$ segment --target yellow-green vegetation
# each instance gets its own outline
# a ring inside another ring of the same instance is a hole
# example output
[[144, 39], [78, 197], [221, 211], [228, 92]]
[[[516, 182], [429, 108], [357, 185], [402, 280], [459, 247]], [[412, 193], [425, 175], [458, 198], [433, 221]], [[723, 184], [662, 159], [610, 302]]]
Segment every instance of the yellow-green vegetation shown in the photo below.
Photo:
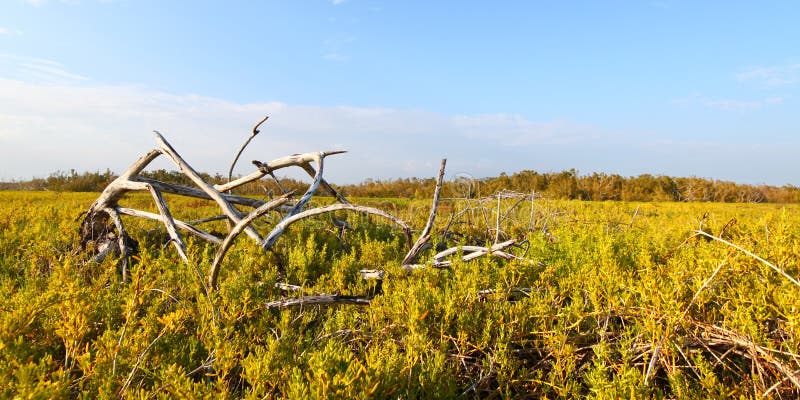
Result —
[[[265, 254], [246, 238], [240, 238], [225, 260], [218, 291], [209, 294], [203, 285], [216, 248], [187, 236], [190, 265], [183, 264], [156, 222], [125, 219], [129, 232], [140, 244], [129, 282], [121, 283], [115, 259], [96, 264], [77, 248], [78, 217], [97, 195], [92, 193], [0, 192], [0, 398], [152, 398], [443, 398], [466, 397], [517, 398], [723, 398], [798, 397], [800, 393], [800, 288], [780, 273], [800, 277], [800, 208], [796, 205], [542, 201], [520, 203], [502, 223], [502, 236], [526, 241], [512, 251], [531, 262], [483, 257], [470, 262], [456, 261], [451, 269], [421, 269], [408, 276], [398, 265], [408, 249], [400, 231], [378, 219], [344, 213], [351, 227], [341, 241], [328, 216], [295, 224], [276, 244], [274, 253]], [[357, 276], [360, 269], [387, 270], [382, 292], [369, 306], [337, 305], [273, 310], [264, 305], [286, 295], [275, 287], [279, 262], [286, 266], [286, 281], [303, 286], [304, 293], [364, 294], [371, 287]], [[494, 238], [494, 215], [473, 211], [452, 227], [463, 245]], [[421, 228], [427, 215], [428, 201], [364, 199], [362, 204], [380, 207]], [[216, 205], [192, 199], [170, 198], [176, 218], [190, 219], [215, 213]], [[435, 231], [440, 233], [450, 216], [467, 205], [443, 201]], [[701, 229], [764, 258], [771, 266], [730, 246], [693, 232]], [[137, 208], [153, 210], [149, 196], [133, 196], [125, 201]], [[225, 231], [225, 224], [216, 221], [210, 230]], [[428, 250], [419, 260], [424, 262], [435, 250]]]

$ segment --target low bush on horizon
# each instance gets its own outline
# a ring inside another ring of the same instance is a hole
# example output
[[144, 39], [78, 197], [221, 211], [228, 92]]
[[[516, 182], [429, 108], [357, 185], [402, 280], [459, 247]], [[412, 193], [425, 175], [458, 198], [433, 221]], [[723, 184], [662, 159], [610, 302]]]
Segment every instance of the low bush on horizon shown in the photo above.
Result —
[[[626, 176], [597, 172], [581, 175], [574, 169], [557, 172], [540, 172], [524, 170], [509, 174], [503, 173], [495, 177], [475, 177], [468, 174], [457, 174], [444, 188], [444, 196], [474, 199], [504, 190], [513, 190], [528, 193], [532, 191], [551, 199], [572, 199], [598, 201], [614, 200], [619, 201], [656, 201], [751, 203], [800, 203], [800, 187], [789, 184], [781, 186], [761, 184], [748, 184], [701, 177], [674, 177], [661, 175], [643, 174], [636, 176]], [[38, 178], [0, 183], [0, 190], [18, 190], [80, 192], [101, 191], [118, 176], [108, 169], [103, 172], [98, 171], [79, 173], [75, 170], [54, 172], [46, 178]], [[434, 178], [398, 178], [380, 180], [368, 179], [356, 184], [335, 185], [339, 191], [349, 197], [384, 198], [388, 197], [426, 199], [435, 183]], [[251, 195], [278, 194], [286, 190], [305, 190], [307, 184], [297, 179], [282, 177], [279, 185], [271, 180], [252, 182], [240, 187], [237, 192]], [[160, 169], [142, 172], [142, 177], [191, 186], [190, 179], [179, 171]], [[226, 183], [228, 179], [219, 174], [200, 173], [204, 180], [215, 184]]]

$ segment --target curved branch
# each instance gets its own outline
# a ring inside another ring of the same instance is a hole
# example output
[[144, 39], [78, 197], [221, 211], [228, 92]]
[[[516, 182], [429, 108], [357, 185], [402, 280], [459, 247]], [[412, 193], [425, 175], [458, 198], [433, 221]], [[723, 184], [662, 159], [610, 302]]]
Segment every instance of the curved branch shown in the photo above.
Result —
[[230, 167], [229, 171], [228, 182], [231, 182], [232, 178], [232, 172], [237, 161], [246, 147], [250, 142], [260, 131], [258, 130], [259, 126], [265, 122], [270, 116], [266, 116], [256, 124], [253, 128], [251, 136], [245, 141], [238, 151]]
[[273, 229], [262, 242], [261, 246], [265, 249], [269, 248], [283, 232], [288, 225], [282, 223], [300, 212], [310, 200], [319, 187], [322, 178], [324, 153], [315, 153], [314, 160], [317, 164], [318, 168], [316, 172], [312, 183], [300, 199], [282, 221], [276, 225]]
[[324, 155], [321, 153], [315, 153], [314, 160], [318, 167], [312, 183], [300, 199], [289, 213], [286, 218], [293, 216], [302, 210], [319, 188], [320, 183], [322, 179], [324, 161]]
[[800, 281], [790, 275], [785, 271], [759, 256], [737, 245], [727, 241], [721, 238], [707, 233], [701, 230], [697, 230], [695, 235], [701, 235], [720, 242], [736, 249], [750, 256], [763, 263], [781, 275], [786, 278], [795, 285], [800, 286]]
[[213, 290], [217, 290], [217, 279], [221, 262], [236, 237], [251, 223], [257, 218], [286, 203], [294, 192], [290, 192], [280, 197], [263, 205], [250, 213], [235, 226], [232, 229], [228, 235], [224, 240], [218, 250], [210, 270], [208, 279], [209, 287]]
[[131, 177], [138, 174], [157, 157], [161, 155], [160, 150], [154, 149], [143, 155], [138, 159], [124, 172], [107, 186], [96, 200], [92, 204], [88, 210], [84, 219], [81, 225], [81, 242], [82, 246], [91, 238], [92, 226], [95, 222], [96, 214], [106, 208], [112, 208], [116, 206], [119, 199], [126, 193], [131, 190], [143, 190], [146, 188], [132, 185], [130, 181]]
[[407, 239], [410, 243], [411, 233], [409, 226], [403, 221], [398, 218], [379, 209], [351, 204], [340, 203], [336, 204], [315, 208], [298, 213], [285, 219], [275, 226], [273, 232], [279, 232], [273, 236], [272, 232], [262, 243], [262, 248], [267, 249], [271, 247], [283, 231], [290, 225], [302, 219], [330, 212], [341, 210], [346, 210], [350, 211], [361, 212], [378, 216], [388, 219], [402, 228]]

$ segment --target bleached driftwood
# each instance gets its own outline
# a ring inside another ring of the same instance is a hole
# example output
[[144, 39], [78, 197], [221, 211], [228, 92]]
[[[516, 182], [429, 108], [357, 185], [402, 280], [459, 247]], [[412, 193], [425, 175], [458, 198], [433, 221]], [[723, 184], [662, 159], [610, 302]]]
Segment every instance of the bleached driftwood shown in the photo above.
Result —
[[[322, 177], [324, 160], [328, 156], [344, 153], [344, 151], [312, 152], [287, 156], [267, 162], [254, 161], [257, 171], [223, 184], [213, 185], [205, 180], [187, 163], [161, 134], [156, 131], [155, 136], [158, 147], [144, 154], [116, 179], [108, 185], [88, 209], [80, 226], [80, 245], [85, 250], [90, 249], [94, 251], [94, 258], [98, 263], [110, 255], [120, 255], [122, 262], [122, 279], [127, 280], [128, 257], [136, 251], [137, 243], [128, 234], [119, 215], [124, 215], [160, 221], [164, 226], [171, 242], [181, 258], [189, 264], [186, 245], [179, 231], [186, 232], [196, 237], [219, 246], [207, 279], [210, 288], [215, 290], [222, 260], [238, 235], [244, 232], [265, 250], [271, 247], [290, 224], [317, 215], [341, 210], [374, 215], [385, 218], [401, 227], [409, 245], [411, 240], [410, 229], [403, 221], [381, 210], [352, 204], [340, 194]], [[293, 192], [285, 193], [280, 197], [268, 202], [230, 194], [231, 190], [269, 175], [274, 178], [274, 171], [290, 167], [299, 167], [314, 179], [301, 198], [293, 203], [289, 202]], [[164, 197], [164, 193], [214, 201], [218, 206], [222, 215], [186, 222], [174, 218]], [[139, 176], [144, 169], [159, 156], [167, 157], [196, 187], [192, 187], [145, 178]], [[153, 213], [121, 206], [119, 202], [125, 194], [132, 191], [148, 191], [159, 213]], [[265, 238], [251, 225], [255, 220], [271, 211], [280, 209], [286, 213]], [[321, 186], [336, 198], [339, 204], [305, 210], [305, 207]], [[229, 224], [229, 232], [224, 238], [216, 236], [195, 226], [212, 220], [226, 220]], [[267, 118], [263, 118], [253, 129], [253, 133], [237, 153], [229, 173], [232, 177], [232, 169], [245, 147], [258, 132], [258, 128]], [[234, 205], [252, 207], [251, 212], [241, 212]]]
[[[267, 162], [253, 161], [257, 171], [233, 180], [232, 170], [247, 144], [259, 133], [258, 129], [267, 117], [256, 124], [251, 135], [237, 152], [230, 169], [227, 183], [214, 185], [206, 181], [188, 164], [159, 132], [154, 132], [158, 147], [144, 154], [116, 179], [108, 185], [87, 211], [80, 228], [80, 242], [83, 249], [92, 249], [98, 262], [111, 255], [121, 255], [122, 277], [126, 281], [129, 256], [135, 253], [138, 244], [126, 231], [121, 215], [160, 221], [183, 262], [191, 263], [181, 231], [219, 246], [209, 271], [206, 282], [209, 290], [218, 290], [218, 278], [225, 255], [241, 233], [245, 233], [265, 251], [270, 250], [289, 226], [301, 220], [339, 211], [346, 211], [381, 217], [388, 220], [402, 229], [409, 251], [400, 264], [408, 271], [426, 266], [413, 263], [428, 245], [437, 212], [447, 159], [442, 160], [437, 178], [430, 212], [426, 224], [416, 241], [412, 243], [411, 229], [404, 221], [380, 209], [352, 204], [333, 188], [323, 177], [325, 159], [329, 156], [344, 153], [344, 151], [312, 152], [287, 156]], [[276, 180], [274, 171], [290, 167], [299, 167], [312, 178], [312, 182], [298, 200], [292, 202], [293, 191], [287, 192], [280, 188], [282, 195], [268, 202], [232, 194], [233, 189], [268, 176]], [[385, 270], [360, 270], [362, 278], [376, 283], [366, 296], [332, 295], [320, 295], [285, 298], [268, 303], [266, 308], [280, 308], [311, 305], [344, 304], [368, 305], [372, 297], [381, 293]], [[220, 214], [187, 222], [174, 218], [165, 198], [164, 193], [214, 201], [219, 208]], [[462, 251], [463, 262], [485, 255], [491, 255], [507, 259], [520, 258], [503, 250], [514, 244], [513, 239], [489, 247], [471, 246], [453, 247], [435, 255], [430, 266], [438, 269], [452, 265], [445, 257]], [[159, 156], [165, 156], [191, 181], [194, 187], [155, 180], [139, 176], [144, 169]], [[158, 211], [154, 213], [121, 206], [118, 202], [130, 191], [145, 191], [149, 193]], [[281, 218], [264, 237], [253, 227], [253, 222], [273, 211], [281, 211]], [[305, 209], [321, 186], [336, 199], [337, 204]], [[228, 226], [228, 233], [221, 237], [197, 227], [200, 223], [225, 220]], [[283, 291], [298, 292], [302, 288], [279, 281], [275, 286]], [[240, 210], [236, 206], [253, 208], [248, 212]], [[346, 222], [339, 221], [340, 226], [343, 230]], [[335, 225], [338, 220], [332, 216]]]
[[425, 226], [418, 239], [411, 247], [409, 251], [402, 261], [401, 265], [407, 265], [413, 262], [418, 256], [423, 249], [425, 244], [430, 240], [430, 234], [437, 212], [446, 163], [446, 159], [442, 159], [437, 177], [432, 203], [431, 210]]
[[[445, 257], [459, 252], [463, 252], [461, 260], [466, 262], [488, 254], [508, 260], [521, 258], [503, 250], [515, 244], [516, 240], [512, 239], [507, 241], [496, 244], [490, 247], [474, 246], [458, 246], [452, 247], [434, 255], [433, 262], [429, 265], [433, 268], [446, 268], [452, 266], [452, 261], [444, 260]], [[427, 264], [404, 264], [403, 269], [409, 273], [414, 270], [427, 268]]]
[[[359, 272], [364, 280], [371, 281], [376, 281], [376, 286], [369, 294], [362, 296], [321, 294], [317, 295], [294, 297], [286, 297], [266, 304], [266, 308], [279, 308], [298, 307], [318, 305], [349, 304], [366, 306], [370, 304], [373, 297], [378, 294], [382, 293], [382, 282], [386, 274], [384, 270], [360, 270]], [[291, 285], [280, 283], [276, 283], [275, 287], [287, 292], [298, 292], [303, 289], [299, 286]]]
[[349, 304], [365, 306], [371, 304], [371, 299], [361, 296], [337, 295], [314, 295], [310, 296], [305, 296], [282, 299], [266, 303], [266, 307], [269, 309], [307, 306], [341, 304]]

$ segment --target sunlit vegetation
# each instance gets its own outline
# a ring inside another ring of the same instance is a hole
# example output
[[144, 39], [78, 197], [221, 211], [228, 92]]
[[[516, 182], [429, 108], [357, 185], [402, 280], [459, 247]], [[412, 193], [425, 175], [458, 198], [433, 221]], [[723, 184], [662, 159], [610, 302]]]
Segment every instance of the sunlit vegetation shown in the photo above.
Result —
[[[434, 247], [419, 258], [424, 262], [439, 248], [461, 244], [490, 243], [497, 237], [519, 239], [520, 245], [510, 251], [526, 259], [509, 261], [485, 256], [470, 262], [456, 261], [451, 268], [415, 270], [410, 276], [399, 265], [408, 248], [400, 231], [380, 220], [354, 214], [341, 214], [351, 227], [342, 235], [328, 216], [298, 223], [283, 235], [269, 254], [249, 241], [241, 238], [227, 256], [218, 291], [209, 293], [203, 285], [216, 248], [187, 236], [188, 266], [176, 255], [159, 223], [131, 218], [125, 224], [140, 246], [128, 282], [121, 282], [116, 259], [95, 263], [77, 247], [78, 218], [97, 193], [35, 192], [0, 192], [0, 398], [153, 398], [545, 398], [797, 398], [800, 394], [800, 287], [786, 277], [800, 278], [800, 205], [553, 200], [502, 201], [500, 233], [496, 234], [496, 203], [464, 214], [444, 238], [441, 234], [449, 218], [478, 200], [443, 200], [434, 231]], [[362, 268], [387, 270], [381, 293], [367, 306], [339, 305], [269, 310], [264, 304], [288, 295], [273, 285], [279, 280], [277, 262], [285, 265], [287, 282], [302, 286], [302, 293], [363, 294], [374, 288], [357, 275]], [[356, 202], [388, 210], [421, 230], [427, 216], [433, 181], [420, 181], [417, 199], [361, 198]], [[188, 220], [216, 212], [216, 205], [201, 200], [170, 197], [176, 218]], [[136, 208], [154, 211], [149, 195], [132, 195], [125, 201]], [[732, 243], [766, 260], [767, 264], [710, 236]], [[210, 231], [226, 231], [224, 221], [205, 227]], [[482, 195], [494, 187], [481, 181]], [[516, 175], [506, 177], [514, 188]]]

